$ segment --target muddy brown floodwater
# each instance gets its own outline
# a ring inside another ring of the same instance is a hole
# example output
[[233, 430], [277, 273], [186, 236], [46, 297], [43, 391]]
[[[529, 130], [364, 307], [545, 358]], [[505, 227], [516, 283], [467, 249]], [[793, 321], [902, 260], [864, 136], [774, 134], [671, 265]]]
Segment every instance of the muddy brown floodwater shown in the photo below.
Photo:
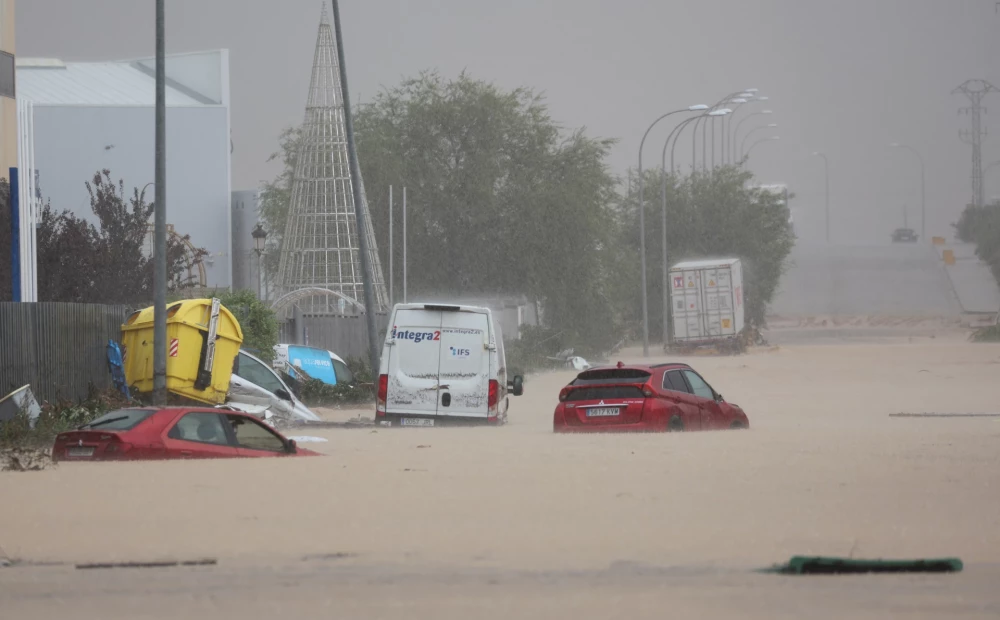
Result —
[[[573, 376], [568, 371], [531, 376], [505, 427], [466, 429], [327, 429], [301, 432], [326, 437], [322, 458], [65, 465], [42, 473], [0, 474], [0, 547], [20, 564], [0, 570], [0, 607], [3, 618], [243, 618], [295, 613], [304, 618], [580, 618], [584, 617], [997, 618], [1000, 607], [1000, 418], [890, 418], [891, 412], [984, 413], [1000, 411], [1000, 346], [967, 344], [956, 334], [865, 344], [792, 345], [739, 357], [687, 359], [727, 398], [749, 412], [752, 430], [682, 434], [553, 436], [550, 419], [559, 388]], [[796, 554], [851, 555], [864, 558], [954, 556], [966, 562], [964, 573], [937, 576], [780, 577], [753, 572]], [[216, 567], [76, 570], [74, 562], [218, 559]]]

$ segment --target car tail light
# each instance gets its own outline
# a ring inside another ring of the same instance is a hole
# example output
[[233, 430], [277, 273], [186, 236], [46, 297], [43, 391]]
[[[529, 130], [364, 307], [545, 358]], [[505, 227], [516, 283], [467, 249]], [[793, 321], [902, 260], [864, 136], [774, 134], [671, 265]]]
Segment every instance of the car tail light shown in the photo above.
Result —
[[647, 384], [645, 384], [642, 389], [642, 392], [644, 396], [648, 398], [654, 396], [654, 392], [651, 386]]
[[571, 390], [568, 386], [563, 388], [562, 389], [559, 394], [559, 398], [560, 402], [564, 402], [567, 398]]
[[105, 457], [114, 458], [122, 457], [127, 453], [132, 450], [133, 446], [132, 444], [121, 441], [116, 438], [109, 442], [106, 446], [104, 452]]
[[490, 380], [488, 388], [488, 405], [489, 409], [493, 410], [497, 406], [499, 393], [499, 385], [498, 381], [494, 380]]

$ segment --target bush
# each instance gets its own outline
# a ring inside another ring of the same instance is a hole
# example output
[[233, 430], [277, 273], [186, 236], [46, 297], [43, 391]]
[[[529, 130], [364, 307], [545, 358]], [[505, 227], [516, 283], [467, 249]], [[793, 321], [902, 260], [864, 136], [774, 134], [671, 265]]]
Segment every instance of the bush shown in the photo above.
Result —
[[1000, 202], [981, 207], [969, 206], [964, 210], [958, 222], [953, 225], [956, 229], [956, 235], [961, 241], [975, 243], [977, 257], [989, 266], [996, 280], [1000, 284]]
[[54, 404], [45, 403], [33, 429], [27, 414], [21, 414], [0, 425], [0, 470], [24, 471], [41, 469], [50, 462], [49, 451], [55, 438], [59, 433], [75, 429], [112, 410], [132, 405], [118, 390], [111, 389], [104, 391], [92, 390], [88, 398], [80, 402], [60, 401]]
[[972, 334], [971, 339], [973, 342], [988, 343], [986, 342], [993, 343], [1000, 342], [1000, 324], [999, 324], [979, 329]]
[[243, 333], [243, 347], [249, 350], [266, 362], [271, 362], [274, 358], [274, 347], [278, 342], [279, 328], [276, 314], [268, 305], [259, 300], [254, 292], [249, 290], [226, 292], [219, 297], [223, 306], [230, 310], [239, 322]]

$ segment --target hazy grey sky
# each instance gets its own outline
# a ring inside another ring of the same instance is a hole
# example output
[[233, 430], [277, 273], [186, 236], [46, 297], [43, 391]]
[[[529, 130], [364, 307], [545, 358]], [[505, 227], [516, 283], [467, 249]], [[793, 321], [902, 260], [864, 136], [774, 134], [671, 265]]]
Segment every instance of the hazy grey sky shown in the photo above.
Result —
[[[996, 64], [1000, 19], [993, 0], [677, 0], [671, 1], [615, 0], [341, 0], [352, 99], [369, 99], [377, 90], [430, 67], [450, 77], [462, 70], [505, 87], [528, 86], [546, 92], [552, 115], [568, 127], [586, 126], [592, 135], [620, 138], [611, 163], [619, 171], [636, 164], [638, 144], [647, 125], [662, 112], [695, 103], [710, 103], [735, 89], [757, 87], [776, 114], [756, 118], [778, 123], [781, 141], [759, 145], [750, 164], [763, 183], [787, 182], [798, 197], [792, 204], [806, 237], [821, 219], [823, 200], [822, 160], [808, 156], [817, 149], [829, 154], [835, 238], [882, 242], [901, 220], [902, 205], [910, 205], [911, 226], [919, 228], [919, 167], [911, 153], [886, 147], [893, 140], [910, 144], [924, 154], [927, 167], [928, 234], [952, 234], [949, 225], [970, 199], [970, 150], [956, 135], [969, 121], [956, 112], [966, 102], [950, 90], [968, 78], [985, 78], [1000, 86]], [[277, 171], [265, 162], [283, 128], [300, 122], [306, 96], [321, 0], [167, 0], [167, 52], [230, 48], [235, 188], [250, 188]], [[53, 56], [68, 60], [116, 59], [153, 54], [153, 0], [21, 0], [17, 7], [17, 51], [20, 56]], [[669, 128], [665, 125], [648, 140], [644, 166], [654, 166]], [[1000, 159], [1000, 141], [994, 135], [985, 139], [984, 162]], [[1000, 166], [987, 175], [986, 196], [1000, 195]], [[987, 107], [1000, 109], [1000, 93], [987, 99]], [[996, 127], [999, 119], [986, 115], [985, 126]]]

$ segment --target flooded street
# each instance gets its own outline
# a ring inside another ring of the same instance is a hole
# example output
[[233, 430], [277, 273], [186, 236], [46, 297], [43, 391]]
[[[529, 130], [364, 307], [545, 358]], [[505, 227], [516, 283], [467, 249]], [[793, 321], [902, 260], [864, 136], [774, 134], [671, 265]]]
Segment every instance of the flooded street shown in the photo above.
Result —
[[[558, 391], [574, 374], [566, 371], [530, 376], [523, 397], [512, 401], [509, 424], [503, 428], [333, 429], [300, 432], [330, 439], [307, 447], [328, 453], [322, 458], [61, 465], [48, 472], [0, 475], [0, 545], [9, 557], [29, 563], [66, 563], [0, 570], [0, 599], [11, 618], [71, 613], [77, 617], [222, 617], [326, 608], [353, 617], [660, 617], [666, 606], [768, 617], [818, 617], [817, 608], [836, 618], [862, 609], [878, 618], [897, 611], [897, 596], [912, 617], [995, 617], [1000, 599], [993, 586], [1000, 577], [1000, 492], [1000, 417], [894, 418], [889, 413], [995, 413], [1000, 349], [945, 335], [886, 344], [832, 344], [781, 347], [738, 357], [688, 359], [728, 400], [742, 406], [750, 416], [751, 430], [684, 434], [553, 436], [550, 419]], [[771, 576], [752, 573], [799, 553], [866, 557], [961, 557], [966, 572], [950, 576], [828, 578]], [[75, 571], [72, 563], [217, 558], [215, 567]]]

